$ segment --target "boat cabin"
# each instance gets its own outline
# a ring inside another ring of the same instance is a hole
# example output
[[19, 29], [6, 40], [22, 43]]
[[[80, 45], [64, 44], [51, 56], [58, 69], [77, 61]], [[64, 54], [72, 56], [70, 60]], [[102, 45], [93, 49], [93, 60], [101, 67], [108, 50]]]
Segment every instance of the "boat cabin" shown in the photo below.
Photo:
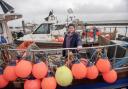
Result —
[[12, 20], [21, 18], [23, 16], [19, 14], [0, 14], [0, 38], [1, 38], [0, 42], [1, 44], [4, 43], [13, 43], [13, 39], [10, 29], [9, 31], [9, 26], [8, 28], [7, 22]]
[[1, 12], [5, 14], [0, 14], [0, 44], [7, 43], [13, 43], [13, 38], [10, 30], [9, 29], [8, 24], [7, 26], [7, 22], [13, 20], [18, 19], [22, 17], [22, 15], [14, 13], [14, 8], [10, 5], [4, 1], [2, 0], [0, 0], [0, 5], [3, 12]]
[[50, 22], [45, 22], [41, 24], [35, 29], [35, 31], [30, 34], [24, 35], [24, 37], [19, 38], [18, 41], [24, 41], [29, 40], [37, 42], [47, 42], [52, 40], [52, 38], [53, 38], [58, 35], [59, 35], [63, 36], [66, 31], [65, 24], [57, 24]]

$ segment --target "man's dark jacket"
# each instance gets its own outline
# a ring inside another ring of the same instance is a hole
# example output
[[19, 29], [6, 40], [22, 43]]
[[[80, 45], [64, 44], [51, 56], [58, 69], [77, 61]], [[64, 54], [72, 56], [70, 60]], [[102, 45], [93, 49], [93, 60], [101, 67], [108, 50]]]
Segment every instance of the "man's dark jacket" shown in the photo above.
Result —
[[[78, 38], [80, 38], [80, 35], [78, 33], [74, 33], [72, 36], [72, 38], [70, 42], [70, 48], [76, 48], [78, 46], [78, 42], [82, 40]], [[63, 48], [66, 48], [66, 39], [67, 35], [66, 33], [63, 44]], [[68, 56], [66, 54], [66, 50], [63, 50], [63, 56]], [[77, 50], [72, 50], [73, 53], [77, 52]]]

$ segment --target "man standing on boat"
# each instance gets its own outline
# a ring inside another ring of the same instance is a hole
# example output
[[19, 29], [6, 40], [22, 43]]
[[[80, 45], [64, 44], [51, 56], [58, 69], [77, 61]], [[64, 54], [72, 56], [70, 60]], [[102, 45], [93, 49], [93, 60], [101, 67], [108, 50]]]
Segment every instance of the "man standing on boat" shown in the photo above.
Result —
[[[63, 44], [63, 48], [77, 48], [77, 50], [72, 50], [73, 54], [74, 53], [81, 49], [82, 47], [82, 43], [81, 38], [79, 34], [75, 32], [75, 25], [73, 24], [69, 24], [68, 27], [68, 31], [66, 35], [65, 36]], [[68, 53], [65, 49], [63, 52], [63, 56], [67, 56], [67, 52]]]

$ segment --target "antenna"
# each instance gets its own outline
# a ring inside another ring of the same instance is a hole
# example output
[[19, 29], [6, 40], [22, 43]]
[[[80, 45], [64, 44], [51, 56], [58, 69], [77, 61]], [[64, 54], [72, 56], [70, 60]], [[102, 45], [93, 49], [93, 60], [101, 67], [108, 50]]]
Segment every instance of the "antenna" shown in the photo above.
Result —
[[[68, 20], [70, 20], [66, 22], [68, 23], [69, 21], [73, 21], [74, 18], [75, 20], [75, 16], [72, 14], [74, 13], [72, 9], [73, 8], [69, 8], [68, 10], [67, 8], [67, 11], [69, 15], [68, 17], [67, 15], [67, 20]], [[70, 19], [68, 19], [68, 18], [69, 18]]]
[[47, 21], [48, 21], [50, 17], [51, 17], [55, 16], [53, 14], [53, 10], [50, 11], [48, 16], [44, 18], [46, 22]]

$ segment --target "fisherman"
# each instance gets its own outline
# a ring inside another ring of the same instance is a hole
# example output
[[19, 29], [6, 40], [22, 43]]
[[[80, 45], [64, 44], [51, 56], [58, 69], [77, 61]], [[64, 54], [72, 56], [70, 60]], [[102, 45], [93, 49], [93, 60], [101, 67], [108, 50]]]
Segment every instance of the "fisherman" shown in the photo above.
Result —
[[[65, 36], [63, 44], [63, 48], [77, 48], [77, 50], [72, 50], [73, 53], [78, 52], [78, 49], [79, 51], [82, 47], [82, 43], [81, 38], [79, 34], [75, 32], [76, 28], [75, 30], [75, 25], [73, 24], [69, 24], [68, 27], [67, 34]], [[67, 56], [68, 51], [67, 50], [63, 50], [63, 56]]]
[[82, 39], [86, 38], [86, 26], [82, 26]]

